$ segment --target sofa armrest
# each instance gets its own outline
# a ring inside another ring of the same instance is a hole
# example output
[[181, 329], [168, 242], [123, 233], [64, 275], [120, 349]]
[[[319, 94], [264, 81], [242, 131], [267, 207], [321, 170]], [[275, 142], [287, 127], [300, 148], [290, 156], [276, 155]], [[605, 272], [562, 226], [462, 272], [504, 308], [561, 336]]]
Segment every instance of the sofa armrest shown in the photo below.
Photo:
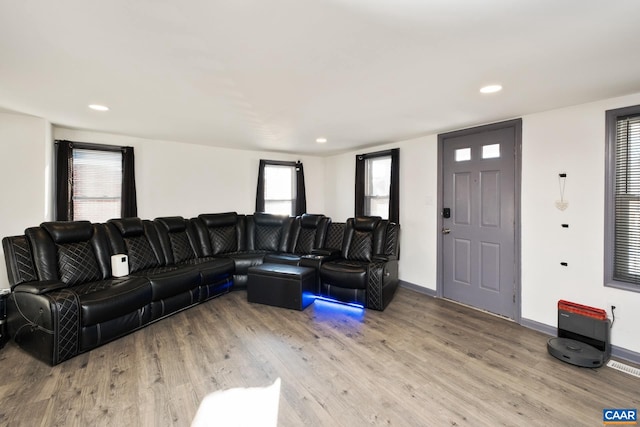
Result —
[[58, 281], [51, 280], [49, 281], [38, 281], [26, 282], [18, 285], [14, 287], [13, 292], [20, 292], [29, 293], [37, 295], [47, 294], [47, 293], [62, 289], [67, 287], [68, 285], [62, 282]]
[[339, 258], [339, 253], [332, 255], [322, 255], [318, 254], [302, 255], [298, 265], [305, 267], [310, 267], [319, 270], [323, 263], [329, 261]]

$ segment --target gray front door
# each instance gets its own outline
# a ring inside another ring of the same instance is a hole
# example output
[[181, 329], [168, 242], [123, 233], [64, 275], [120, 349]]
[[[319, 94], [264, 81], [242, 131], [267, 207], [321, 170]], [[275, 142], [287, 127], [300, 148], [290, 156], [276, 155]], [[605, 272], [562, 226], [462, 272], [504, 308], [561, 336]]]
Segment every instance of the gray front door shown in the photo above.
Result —
[[441, 276], [441, 296], [513, 319], [517, 316], [516, 252], [516, 188], [516, 144], [520, 139], [520, 121], [512, 121], [448, 134], [440, 135], [441, 177], [441, 240], [440, 244]]

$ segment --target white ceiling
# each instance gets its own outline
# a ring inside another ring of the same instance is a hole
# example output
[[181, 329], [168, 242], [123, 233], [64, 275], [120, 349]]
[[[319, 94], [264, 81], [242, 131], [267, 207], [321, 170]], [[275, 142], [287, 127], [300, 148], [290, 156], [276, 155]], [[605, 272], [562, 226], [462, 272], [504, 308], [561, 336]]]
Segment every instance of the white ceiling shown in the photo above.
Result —
[[[253, 0], [0, 0], [0, 108], [45, 118], [55, 125], [148, 138], [236, 148], [326, 154], [516, 117], [526, 114], [640, 91], [640, 54], [636, 46], [640, 36], [640, 0]], [[480, 95], [480, 86], [499, 82], [505, 89], [498, 94]], [[93, 102], [111, 107], [108, 113], [97, 113], [86, 108]], [[330, 141], [322, 146], [314, 142], [322, 135]]]

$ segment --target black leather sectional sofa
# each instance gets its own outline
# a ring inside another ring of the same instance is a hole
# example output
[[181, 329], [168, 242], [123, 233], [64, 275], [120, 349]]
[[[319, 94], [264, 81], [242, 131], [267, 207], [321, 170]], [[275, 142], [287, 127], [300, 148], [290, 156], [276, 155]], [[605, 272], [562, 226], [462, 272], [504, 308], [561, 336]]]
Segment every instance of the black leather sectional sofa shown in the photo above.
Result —
[[[111, 219], [107, 223], [93, 224], [85, 221], [65, 222], [48, 222], [26, 229], [24, 235], [4, 237], [3, 246], [12, 293], [7, 304], [9, 333], [19, 346], [37, 358], [54, 365], [179, 311], [234, 290], [246, 288], [248, 268], [265, 263], [303, 264], [317, 268], [317, 293], [341, 301], [359, 303], [368, 308], [383, 310], [391, 300], [398, 284], [399, 225], [374, 217], [349, 218], [345, 223], [336, 223], [322, 215], [304, 215], [297, 217], [285, 217], [262, 213], [243, 215], [235, 213], [201, 214], [197, 218], [163, 217], [152, 221], [135, 218]], [[119, 254], [127, 254], [129, 274], [122, 277], [112, 276], [111, 257]]]

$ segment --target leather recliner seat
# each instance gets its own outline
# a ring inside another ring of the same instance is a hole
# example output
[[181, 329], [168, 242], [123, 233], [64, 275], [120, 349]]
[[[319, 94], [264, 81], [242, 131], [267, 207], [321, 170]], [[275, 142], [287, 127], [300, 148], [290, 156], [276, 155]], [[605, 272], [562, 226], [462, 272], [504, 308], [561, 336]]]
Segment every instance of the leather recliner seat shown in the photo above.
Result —
[[382, 310], [388, 305], [398, 285], [398, 242], [396, 225], [378, 217], [356, 217], [347, 220], [344, 233], [340, 258], [328, 261], [322, 264], [319, 269], [321, 294], [340, 301], [360, 304], [366, 307]]
[[[111, 274], [109, 246], [103, 229], [86, 221], [72, 222], [49, 222], [26, 230], [25, 234], [33, 251], [33, 266], [39, 280], [20, 283], [13, 288], [13, 297], [11, 301], [18, 310], [10, 310], [11, 317], [9, 324], [16, 342], [36, 356], [53, 365], [84, 351], [102, 344], [141, 326], [150, 321], [151, 288], [148, 281], [141, 277], [112, 278]], [[29, 325], [36, 326], [36, 330], [29, 331]]]
[[299, 265], [302, 257], [306, 255], [312, 255], [316, 249], [323, 248], [326, 237], [327, 230], [331, 221], [323, 215], [304, 214], [297, 217], [293, 220], [287, 252], [269, 252], [264, 257], [264, 263], [273, 263], [293, 265], [295, 266]]
[[228, 259], [209, 256], [199, 256], [197, 251], [198, 243], [196, 234], [191, 223], [178, 215], [174, 217], [161, 217], [154, 220], [158, 234], [161, 247], [168, 265], [173, 265], [183, 268], [191, 268], [197, 270], [201, 279], [200, 300], [204, 301], [227, 292], [232, 284], [232, 276], [235, 270], [234, 263]]
[[[111, 219], [106, 225], [112, 252], [116, 254], [126, 254], [129, 259], [129, 276], [144, 277], [149, 281], [152, 290], [151, 313], [153, 321], [200, 302], [206, 295], [202, 289], [206, 289], [201, 270], [193, 266], [172, 264], [168, 263], [161, 246], [159, 237], [154, 222], [137, 218]], [[230, 270], [233, 266], [228, 266], [227, 275], [230, 281]]]

